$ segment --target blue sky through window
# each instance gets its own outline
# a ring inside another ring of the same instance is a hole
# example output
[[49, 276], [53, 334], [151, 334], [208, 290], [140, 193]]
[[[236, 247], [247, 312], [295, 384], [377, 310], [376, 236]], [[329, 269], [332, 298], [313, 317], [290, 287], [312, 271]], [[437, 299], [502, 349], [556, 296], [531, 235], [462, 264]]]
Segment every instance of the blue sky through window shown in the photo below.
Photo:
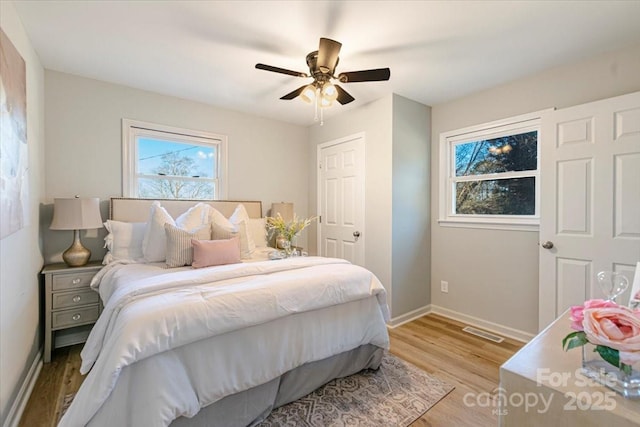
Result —
[[138, 172], [142, 174], [154, 174], [156, 169], [162, 164], [162, 155], [169, 153], [174, 153], [193, 159], [194, 163], [194, 168], [197, 172], [206, 174], [205, 176], [210, 177], [214, 176], [215, 147], [209, 147], [198, 145], [171, 142], [157, 139], [140, 137], [138, 140]]

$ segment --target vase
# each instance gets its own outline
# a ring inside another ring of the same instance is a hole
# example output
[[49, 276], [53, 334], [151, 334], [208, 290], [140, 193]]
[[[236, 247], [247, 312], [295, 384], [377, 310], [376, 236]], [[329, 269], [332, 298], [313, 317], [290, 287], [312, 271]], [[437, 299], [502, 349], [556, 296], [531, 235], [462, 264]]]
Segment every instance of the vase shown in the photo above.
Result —
[[275, 247], [278, 249], [284, 249], [285, 242], [287, 242], [287, 240], [284, 236], [280, 235], [276, 237], [275, 243]]
[[277, 240], [276, 244], [277, 248], [282, 250], [280, 252], [283, 258], [288, 258], [297, 255], [296, 249], [292, 242], [286, 238], [282, 237]]
[[640, 398], [640, 368], [639, 364], [629, 365], [619, 368], [604, 360], [596, 350], [596, 346], [590, 343], [586, 343], [582, 348], [582, 373], [589, 378], [603, 385], [625, 397], [635, 399]]

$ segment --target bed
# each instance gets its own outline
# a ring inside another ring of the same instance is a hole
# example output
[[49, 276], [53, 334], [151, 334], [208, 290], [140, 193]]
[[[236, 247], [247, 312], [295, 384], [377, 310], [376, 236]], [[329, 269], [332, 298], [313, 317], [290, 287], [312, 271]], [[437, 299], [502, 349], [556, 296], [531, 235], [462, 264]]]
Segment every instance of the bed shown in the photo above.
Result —
[[[187, 266], [169, 268], [163, 263], [137, 259], [128, 247], [126, 259], [112, 259], [97, 275], [92, 286], [100, 293], [104, 308], [83, 349], [81, 373], [88, 373], [71, 406], [60, 421], [60, 426], [167, 426], [246, 426], [260, 422], [275, 408], [298, 399], [334, 378], [346, 376], [368, 368], [377, 369], [389, 342], [386, 326], [389, 316], [384, 288], [370, 271], [342, 260], [318, 257], [297, 257], [269, 260], [269, 248], [257, 244], [252, 255], [241, 262], [201, 268]], [[152, 200], [113, 198], [110, 207], [111, 232], [116, 221], [140, 229], [146, 220], [146, 230], [153, 221]], [[260, 202], [213, 201], [206, 204], [233, 220], [241, 204], [248, 222], [260, 224], [263, 209]], [[179, 201], [159, 201], [172, 218], [180, 218], [195, 208], [197, 202]]]

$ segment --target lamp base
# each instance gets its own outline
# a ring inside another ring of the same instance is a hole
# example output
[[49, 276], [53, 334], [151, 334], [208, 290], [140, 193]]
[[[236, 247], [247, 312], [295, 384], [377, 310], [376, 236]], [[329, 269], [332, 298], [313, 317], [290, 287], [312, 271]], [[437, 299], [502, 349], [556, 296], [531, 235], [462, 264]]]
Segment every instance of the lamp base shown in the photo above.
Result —
[[78, 267], [86, 265], [90, 259], [91, 253], [88, 249], [83, 246], [80, 240], [79, 230], [74, 230], [74, 240], [72, 244], [62, 255], [63, 260], [68, 266], [73, 267]]

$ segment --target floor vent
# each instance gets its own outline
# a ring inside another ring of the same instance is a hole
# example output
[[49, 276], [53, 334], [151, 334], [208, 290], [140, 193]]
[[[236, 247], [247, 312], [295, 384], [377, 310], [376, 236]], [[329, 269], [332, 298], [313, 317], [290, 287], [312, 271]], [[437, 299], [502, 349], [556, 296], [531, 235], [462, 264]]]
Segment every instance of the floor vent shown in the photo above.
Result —
[[504, 342], [504, 338], [499, 336], [473, 327], [467, 326], [462, 329], [463, 331], [473, 335], [498, 343]]

